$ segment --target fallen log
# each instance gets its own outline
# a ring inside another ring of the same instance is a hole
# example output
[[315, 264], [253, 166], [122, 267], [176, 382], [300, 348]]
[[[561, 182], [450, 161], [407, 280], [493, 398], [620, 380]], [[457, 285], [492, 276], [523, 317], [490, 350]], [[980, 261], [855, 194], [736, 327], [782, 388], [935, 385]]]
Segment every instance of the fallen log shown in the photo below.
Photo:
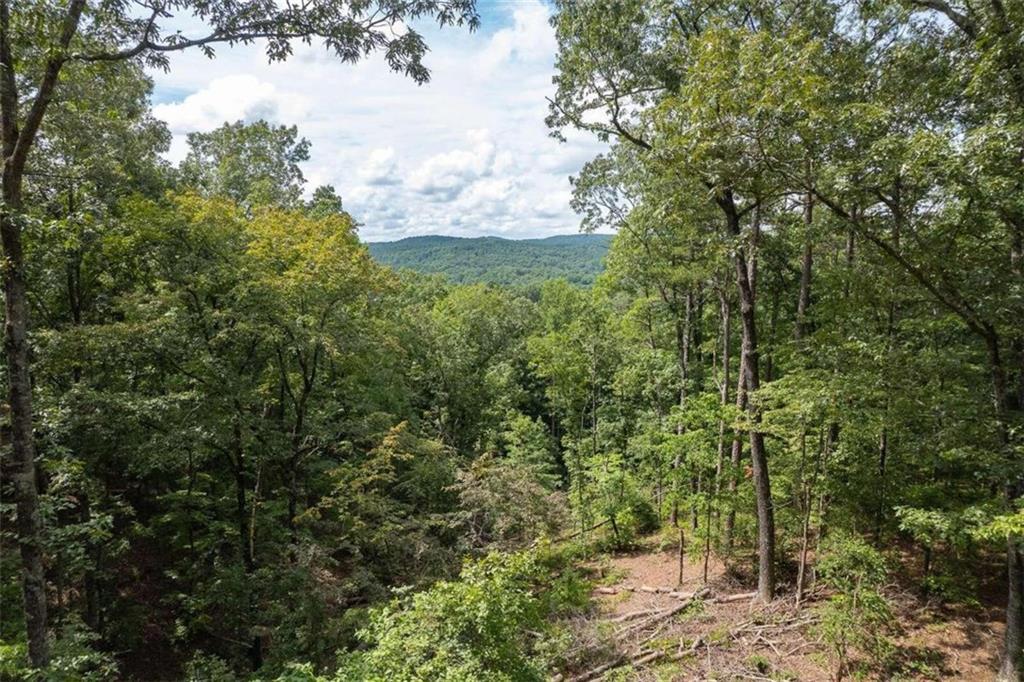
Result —
[[715, 603], [728, 603], [745, 600], [751, 600], [757, 596], [757, 592], [750, 592], [746, 593], [741, 593], [717, 597], [712, 600]]
[[[702, 636], [697, 637], [686, 649], [673, 652], [656, 649], [645, 649], [644, 646], [653, 636], [648, 636], [633, 645], [636, 649], [632, 654], [622, 653], [611, 660], [593, 669], [571, 678], [568, 682], [590, 682], [600, 679], [608, 672], [625, 664], [644, 665], [663, 659], [675, 661], [695, 655], [702, 645], [713, 646]], [[632, 612], [619, 617], [621, 623], [638, 618], [643, 618], [640, 622], [632, 624], [615, 635], [617, 640], [645, 630], [681, 612], [696, 599], [707, 596], [711, 590], [705, 587], [692, 595], [685, 601], [673, 607], [656, 612], [644, 619], [644, 611]], [[776, 644], [764, 637], [763, 631], [775, 629], [785, 631], [809, 624], [813, 619], [797, 618], [786, 622], [770, 624], [757, 624], [752, 620], [745, 621], [733, 628], [729, 634], [729, 639], [735, 640], [745, 632], [750, 632], [779, 654]], [[731, 603], [754, 599], [757, 595], [756, 591], [713, 597], [708, 600], [713, 603]], [[806, 641], [787, 654], [813, 644]], [[558, 682], [563, 682], [564, 678], [558, 677]]]
[[687, 608], [694, 600], [703, 596], [708, 592], [707, 588], [694, 594], [692, 598], [670, 608], [660, 611], [636, 624], [622, 630], [622, 631], [616, 635], [622, 637], [634, 632], [644, 630], [661, 621], [674, 616]]
[[593, 589], [593, 593], [605, 595], [615, 595], [621, 592], [642, 592], [652, 594], [663, 594], [676, 599], [692, 599], [695, 593], [691, 592], [682, 592], [670, 587], [654, 587], [643, 585], [641, 586], [622, 586], [618, 587], [600, 586]]
[[575, 677], [571, 678], [570, 682], [590, 682], [599, 678], [608, 672], [626, 663], [633, 665], [642, 665], [656, 661], [667, 656], [669, 660], [676, 661], [695, 654], [704, 641], [704, 637], [697, 637], [687, 650], [670, 653], [663, 650], [639, 651], [629, 656], [621, 655], [615, 659]]
[[604, 622], [611, 623], [620, 623], [636, 619], [640, 617], [652, 615], [658, 611], [657, 609], [645, 609], [643, 610], [633, 611], [625, 613], [610, 619]]
[[[591, 682], [600, 678], [606, 673], [624, 664], [642, 665], [653, 662], [665, 657], [669, 660], [676, 661], [695, 654], [705, 642], [704, 636], [698, 636], [686, 650], [672, 653], [661, 650], [644, 650], [642, 646], [652, 638], [648, 636], [636, 644], [641, 649], [630, 654], [623, 653], [611, 660], [591, 670], [571, 678], [569, 682]], [[655, 612], [645, 618], [645, 611], [634, 611], [617, 617], [609, 622], [626, 622], [639, 618], [643, 619], [615, 633], [615, 637], [620, 640], [647, 629], [683, 611], [695, 600], [710, 595], [710, 589], [705, 587], [689, 595], [679, 604], [670, 608]], [[748, 592], [709, 598], [712, 603], [732, 603], [744, 600], [752, 600], [758, 593]], [[749, 627], [752, 623], [748, 621], [742, 624], [730, 634], [732, 639]], [[675, 592], [680, 595], [685, 593]]]
[[624, 654], [608, 662], [591, 670], [571, 678], [570, 682], [589, 682], [598, 678], [606, 672], [615, 668], [628, 660]]

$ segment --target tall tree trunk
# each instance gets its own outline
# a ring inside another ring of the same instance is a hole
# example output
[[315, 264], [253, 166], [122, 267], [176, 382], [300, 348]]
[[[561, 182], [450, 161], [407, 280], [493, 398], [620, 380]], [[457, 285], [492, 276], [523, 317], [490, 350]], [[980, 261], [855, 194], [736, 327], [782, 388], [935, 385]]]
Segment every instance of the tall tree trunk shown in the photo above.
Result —
[[[734, 431], [730, 457], [731, 473], [728, 480], [728, 489], [730, 500], [730, 508], [726, 516], [724, 545], [725, 553], [730, 556], [733, 548], [736, 510], [734, 504], [742, 458], [742, 440], [740, 431]], [[760, 207], [754, 206], [747, 258], [747, 275], [751, 290], [756, 294], [757, 270], [756, 252], [760, 235]], [[741, 341], [735, 404], [739, 412], [745, 411], [747, 406], [746, 363], [745, 349]]]
[[677, 585], [682, 585], [684, 580], [685, 548], [685, 530], [681, 525], [678, 529], [678, 574]]
[[708, 487], [708, 491], [705, 496], [705, 529], [703, 565], [703, 583], [707, 585], [709, 574], [709, 564], [711, 549], [711, 531], [712, 509], [712, 497], [710, 491], [710, 487]]
[[1011, 537], [1008, 541], [1007, 566], [1009, 583], [1007, 613], [1007, 625], [1004, 643], [1005, 649], [1004, 655], [1000, 668], [999, 679], [1008, 681], [1024, 679], [1024, 664], [1022, 650], [1024, 646], [1024, 636], [1022, 636], [1022, 621], [1024, 621], [1024, 603], [1021, 598], [1024, 593], [1024, 544], [1019, 537]]
[[[733, 434], [730, 456], [730, 474], [727, 479], [727, 488], [730, 500], [730, 507], [726, 515], [723, 544], [726, 554], [731, 554], [733, 548], [736, 512], [735, 507], [735, 497], [737, 488], [743, 449], [741, 432], [737, 429]], [[737, 382], [736, 399], [735, 403], [738, 411], [745, 411], [747, 404], [747, 395], [745, 379], [746, 373], [746, 358], [742, 344], [741, 349]]]
[[6, 356], [11, 429], [12, 463], [10, 474], [16, 505], [16, 528], [22, 567], [22, 589], [30, 660], [34, 667], [41, 668], [48, 664], [50, 655], [47, 637], [47, 607], [41, 538], [42, 534], [33, 434], [32, 386], [30, 375], [30, 350], [27, 336], [28, 316], [24, 255], [20, 223], [22, 175], [21, 170], [5, 160], [3, 178], [3, 207], [0, 216], [0, 233], [4, 249], [3, 278], [5, 305], [4, 347]]
[[10, 0], [0, 0], [0, 132], [3, 148], [2, 192], [4, 205], [0, 209], [0, 239], [4, 248], [3, 279], [5, 302], [4, 344], [8, 374], [8, 401], [11, 423], [12, 467], [11, 478], [15, 494], [16, 524], [22, 568], [22, 587], [30, 662], [39, 669], [48, 665], [50, 654], [47, 632], [47, 607], [41, 543], [42, 522], [40, 518], [33, 435], [32, 385], [30, 375], [30, 352], [27, 335], [29, 326], [24, 254], [20, 221], [23, 208], [22, 191], [25, 166], [58, 81], [68, 47], [77, 30], [86, 0], [71, 0], [66, 6], [57, 43], [50, 52], [26, 114], [19, 127], [22, 109], [10, 30]]
[[773, 381], [775, 377], [775, 340], [777, 337], [777, 331], [779, 314], [781, 303], [781, 290], [777, 288], [772, 291], [771, 300], [764, 367], [764, 377], [767, 382]]
[[[679, 400], [679, 408], [685, 407], [689, 374], [689, 365], [693, 299], [693, 292], [688, 290], [684, 298], [684, 313], [681, 319], [676, 312], [675, 330], [678, 368], [680, 381]], [[679, 506], [678, 501], [680, 486], [678, 470], [682, 462], [682, 452], [677, 452], [672, 462], [673, 476], [673, 496], [670, 514], [670, 523], [674, 526], [678, 525]], [[682, 435], [682, 426], [680, 422], [676, 428], [677, 435]]]
[[[889, 466], [890, 452], [890, 435], [888, 427], [890, 406], [887, 373], [883, 373], [882, 379], [883, 387], [886, 397], [883, 413], [883, 422], [879, 437], [878, 461], [879, 498], [876, 508], [874, 534], [875, 545], [880, 545], [886, 504], [887, 488], [887, 471]], [[897, 331], [896, 327], [898, 310], [895, 287], [890, 289], [890, 300], [887, 319], [886, 364], [890, 363], [896, 343]], [[899, 249], [900, 232], [898, 223], [893, 237], [895, 245]]]
[[[719, 291], [722, 326], [722, 354], [721, 358], [722, 376], [720, 388], [720, 403], [724, 411], [729, 401], [730, 361], [731, 315], [729, 300], [724, 291]], [[714, 493], [715, 499], [719, 498], [724, 474], [726, 421], [723, 417], [719, 422], [719, 429]], [[716, 535], [718, 527], [718, 514], [716, 510]], [[710, 537], [710, 528], [708, 532]]]
[[[1008, 594], [1004, 643], [1004, 651], [1000, 666], [998, 680], [1024, 680], [1024, 538], [1011, 534], [1007, 540], [1007, 560]], [[1004, 452], [1012, 458], [1009, 428], [1009, 413], [1013, 406], [1007, 383], [1007, 373], [1001, 357], [999, 338], [995, 330], [990, 328], [986, 339], [993, 387], [993, 400], [997, 418], [998, 438]], [[1013, 508], [1024, 492], [1024, 482], [1018, 466], [1013, 472], [1005, 487], [1008, 508]]]
[[302, 437], [304, 426], [307, 394], [304, 393], [296, 405], [296, 413], [291, 432], [291, 454], [288, 464], [288, 514], [287, 525], [290, 541], [292, 545], [291, 554], [294, 561], [297, 557], [298, 532], [295, 521], [298, 509], [298, 483], [299, 469], [302, 458]]
[[811, 231], [813, 219], [813, 209], [814, 205], [813, 194], [809, 192], [805, 198], [803, 215], [805, 232], [801, 271], [800, 285], [797, 306], [796, 322], [794, 334], [797, 341], [805, 337], [809, 331], [810, 327], [808, 318], [811, 300], [811, 286], [813, 262], [813, 247]]
[[[774, 568], [774, 517], [766, 452], [763, 435], [759, 429], [760, 415], [758, 408], [748, 398], [747, 408], [752, 424], [749, 434], [758, 523], [758, 597], [764, 602], [770, 601], [774, 596], [775, 585]], [[749, 392], [756, 392], [759, 387], [757, 343], [754, 299], [747, 280], [745, 260], [741, 255], [737, 255], [736, 260], [740, 293], [743, 346], [746, 359], [745, 368], [745, 384]]]
[[[853, 269], [855, 262], [855, 256], [856, 242], [854, 230], [852, 228], [847, 231], [847, 236], [845, 248], [845, 259], [846, 271], [843, 283], [843, 298], [846, 299], [850, 298]], [[856, 217], [856, 209], [854, 209], [854, 214]]]
[[[755, 403], [748, 399], [747, 409], [751, 423], [749, 434], [758, 523], [758, 596], [761, 601], [769, 601], [774, 597], [775, 587], [774, 561], [775, 541], [774, 515], [766, 451], [763, 434], [760, 429], [760, 412]], [[759, 387], [758, 348], [755, 307], [755, 289], [750, 277], [751, 264], [746, 255], [746, 249], [739, 247], [734, 259], [740, 302], [740, 314], [742, 326], [742, 347], [745, 360], [743, 372], [747, 392], [754, 393]], [[741, 236], [740, 217], [731, 190], [726, 190], [719, 199], [719, 204], [725, 215], [727, 228], [730, 235], [737, 238]]]
[[876, 546], [880, 546], [881, 540], [883, 520], [886, 504], [887, 473], [889, 449], [889, 440], [887, 427], [883, 425], [879, 438], [878, 461], [879, 493], [879, 497], [875, 512], [874, 529], [874, 539]]
[[[249, 577], [248, 594], [248, 608], [251, 619], [256, 614], [255, 589], [253, 582], [256, 566], [252, 528], [249, 517], [246, 487], [245, 458], [241, 424], [236, 416], [233, 426], [231, 452], [233, 470], [235, 481], [237, 531], [239, 535], [239, 550], [245, 573]], [[257, 670], [263, 665], [261, 639], [254, 633], [251, 638], [248, 652], [252, 669]], [[240, 411], [240, 407], [236, 405], [236, 409]]]
[[[811, 480], [805, 484], [801, 502], [802, 523], [801, 546], [798, 567], [797, 585], [795, 601], [797, 608], [802, 603], [806, 584], [806, 571], [809, 546], [811, 513], [814, 490], [817, 484], [823, 461], [826, 456], [826, 440], [819, 434], [819, 441], [813, 474]], [[802, 444], [806, 436], [806, 432], [802, 436]]]

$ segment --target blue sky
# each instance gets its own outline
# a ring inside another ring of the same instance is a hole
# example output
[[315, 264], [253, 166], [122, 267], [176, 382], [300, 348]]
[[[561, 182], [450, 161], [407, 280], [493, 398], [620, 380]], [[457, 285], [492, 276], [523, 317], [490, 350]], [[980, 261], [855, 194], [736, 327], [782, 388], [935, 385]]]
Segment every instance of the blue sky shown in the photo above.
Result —
[[421, 87], [390, 71], [378, 56], [355, 65], [339, 63], [320, 47], [297, 46], [295, 54], [287, 63], [268, 65], [259, 45], [222, 48], [211, 62], [195, 51], [174, 56], [169, 73], [153, 72], [155, 114], [168, 123], [175, 137], [170, 156], [175, 161], [183, 157], [187, 132], [211, 130], [226, 121], [266, 119], [276, 123], [295, 124], [312, 145], [312, 159], [302, 167], [310, 185], [334, 184], [348, 209], [362, 223], [361, 236], [368, 240], [390, 240], [418, 234], [483, 235], [530, 237], [576, 232], [580, 221], [569, 208], [569, 177], [604, 147], [587, 135], [571, 135], [565, 144], [550, 138], [544, 122], [556, 48], [547, 5], [540, 0], [492, 0], [480, 3], [483, 22], [480, 30], [421, 28], [431, 49], [426, 61], [432, 72], [431, 82]]

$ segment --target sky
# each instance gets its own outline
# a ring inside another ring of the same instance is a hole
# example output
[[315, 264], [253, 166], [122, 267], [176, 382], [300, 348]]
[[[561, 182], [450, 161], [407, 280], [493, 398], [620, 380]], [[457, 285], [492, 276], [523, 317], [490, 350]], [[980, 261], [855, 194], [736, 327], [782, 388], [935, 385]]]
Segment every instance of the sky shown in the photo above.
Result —
[[173, 55], [169, 72], [154, 72], [154, 115], [167, 122], [174, 137], [169, 156], [175, 163], [185, 157], [187, 132], [212, 130], [227, 121], [264, 119], [270, 122], [298, 126], [299, 134], [311, 141], [311, 159], [302, 165], [310, 190], [321, 184], [333, 185], [358, 223], [363, 240], [378, 241], [428, 234], [525, 238], [578, 232], [579, 219], [570, 208], [570, 177], [605, 147], [586, 133], [569, 133], [564, 144], [550, 137], [544, 121], [552, 85], [556, 44], [547, 6], [540, 0], [481, 0], [482, 27], [472, 34], [464, 28], [419, 27], [431, 49], [424, 61], [431, 70], [431, 82], [421, 86], [390, 70], [378, 55], [354, 65], [337, 62], [323, 47], [298, 45], [288, 62], [269, 64], [259, 45], [221, 47], [213, 61], [194, 51]]

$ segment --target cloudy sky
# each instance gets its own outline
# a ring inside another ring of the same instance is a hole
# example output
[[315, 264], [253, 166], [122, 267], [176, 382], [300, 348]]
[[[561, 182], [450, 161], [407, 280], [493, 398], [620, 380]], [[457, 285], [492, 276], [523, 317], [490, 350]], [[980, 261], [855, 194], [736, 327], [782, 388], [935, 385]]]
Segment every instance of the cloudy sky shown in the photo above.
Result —
[[364, 225], [359, 229], [364, 240], [390, 240], [419, 234], [490, 235], [518, 238], [577, 232], [579, 220], [569, 208], [569, 177], [604, 147], [586, 135], [571, 135], [565, 144], [550, 138], [544, 124], [556, 46], [543, 0], [481, 0], [482, 28], [471, 34], [464, 29], [423, 30], [432, 49], [425, 59], [432, 72], [431, 82], [421, 87], [390, 71], [379, 57], [354, 65], [336, 63], [323, 48], [299, 46], [289, 62], [269, 65], [259, 47], [221, 48], [212, 62], [194, 51], [174, 56], [169, 73], [155, 73], [155, 114], [168, 123], [175, 137], [170, 157], [175, 161], [184, 157], [186, 132], [211, 130], [226, 121], [262, 119], [295, 126], [312, 144], [311, 160], [302, 166], [310, 186], [334, 184], [349, 211]]

